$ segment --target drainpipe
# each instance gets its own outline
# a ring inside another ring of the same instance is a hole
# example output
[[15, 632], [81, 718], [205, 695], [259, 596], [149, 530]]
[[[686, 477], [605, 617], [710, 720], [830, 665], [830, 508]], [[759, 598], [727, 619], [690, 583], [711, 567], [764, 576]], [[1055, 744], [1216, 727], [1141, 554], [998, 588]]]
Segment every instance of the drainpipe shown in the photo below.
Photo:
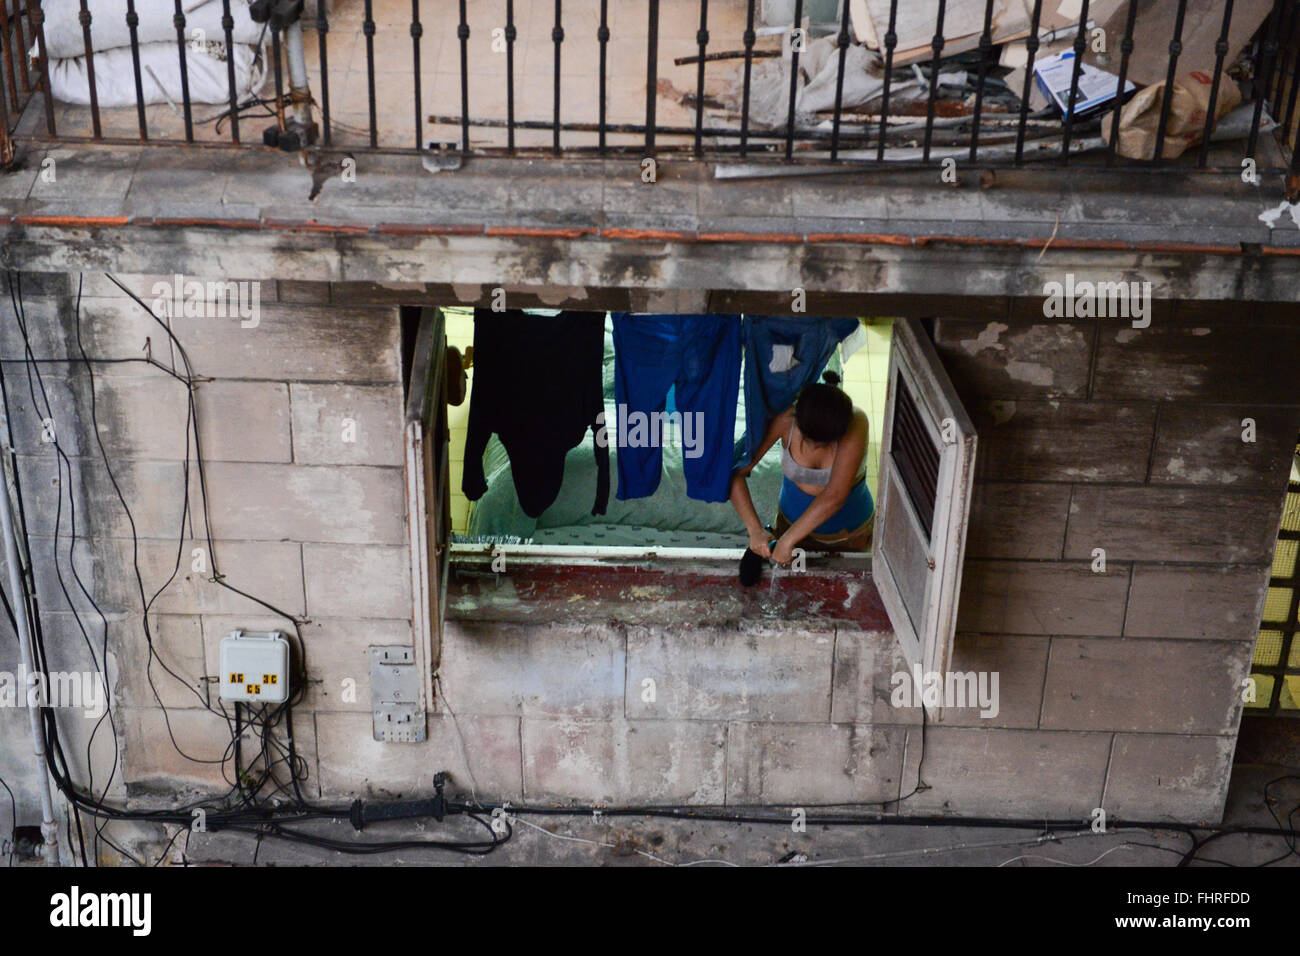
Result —
[[[276, 88], [276, 126], [263, 130], [263, 144], [291, 152], [315, 145], [318, 131], [311, 119], [311, 99], [300, 19], [303, 9], [303, 0], [253, 0], [249, 7], [250, 18], [256, 23], [264, 23], [271, 32], [275, 59], [274, 68]], [[280, 69], [281, 33], [290, 76], [289, 116], [286, 120], [282, 94]]]
[[310, 95], [308, 75], [305, 61], [304, 44], [300, 22], [296, 20], [285, 29], [285, 39], [291, 90], [290, 96], [291, 106], [296, 117], [305, 129], [311, 126]]
[[[22, 667], [26, 675], [35, 673], [32, 651], [31, 630], [21, 573], [7, 479], [0, 498], [0, 530], [4, 534], [5, 557], [9, 573], [10, 592], [13, 596], [12, 606], [17, 625]], [[27, 695], [27, 706], [39, 776], [42, 817], [41, 828], [44, 840], [41, 855], [48, 860], [57, 860], [58, 826], [54, 818], [54, 810], [46, 759], [39, 707]]]

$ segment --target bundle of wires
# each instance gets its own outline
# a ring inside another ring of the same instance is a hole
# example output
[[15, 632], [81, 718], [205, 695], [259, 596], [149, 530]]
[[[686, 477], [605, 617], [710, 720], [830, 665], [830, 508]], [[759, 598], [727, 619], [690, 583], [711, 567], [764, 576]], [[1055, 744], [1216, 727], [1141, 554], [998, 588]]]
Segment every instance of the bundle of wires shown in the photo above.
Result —
[[[189, 833], [199, 810], [208, 832], [228, 831], [278, 839], [345, 854], [374, 854], [413, 850], [442, 850], [471, 855], [490, 854], [513, 838], [512, 815], [606, 818], [629, 817], [790, 826], [790, 814], [774, 807], [634, 806], [515, 806], [458, 801], [439, 802], [447, 816], [465, 816], [487, 832], [483, 839], [362, 841], [337, 839], [301, 829], [300, 824], [323, 820], [356, 820], [359, 805], [331, 806], [312, 803], [302, 791], [309, 771], [294, 738], [293, 709], [305, 696], [308, 674], [301, 622], [297, 617], [233, 585], [220, 570], [208, 512], [208, 497], [195, 395], [204, 379], [195, 373], [184, 347], [167, 324], [133, 292], [111, 275], [106, 277], [152, 318], [181, 362], [179, 371], [153, 357], [91, 358], [82, 341], [81, 282], [79, 278], [74, 318], [78, 358], [38, 357], [33, 353], [19, 275], [9, 272], [8, 285], [16, 326], [23, 340], [27, 390], [36, 416], [52, 420], [53, 409], [41, 370], [42, 365], [73, 363], [85, 367], [89, 388], [90, 423], [104, 467], [130, 528], [134, 577], [140, 604], [140, 621], [148, 652], [146, 674], [173, 748], [187, 760], [201, 764], [220, 764], [228, 787], [225, 793], [162, 809], [130, 809], [110, 804], [106, 798], [119, 771], [117, 733], [111, 707], [99, 718], [86, 743], [87, 785], [75, 783], [53, 707], [40, 709], [48, 771], [69, 806], [69, 841], [74, 827], [81, 864], [99, 860], [101, 842], [136, 863], [143, 864], [104, 834], [107, 823], [125, 821], [177, 827], [154, 866], [164, 861], [182, 831]], [[187, 522], [191, 517], [191, 461], [198, 477], [199, 508], [211, 567], [210, 582], [247, 599], [293, 625], [293, 692], [281, 705], [217, 707], [158, 655], [149, 616], [155, 602], [179, 575]], [[186, 451], [176, 557], [169, 576], [149, 594], [145, 585], [136, 522], [107, 455], [97, 417], [94, 369], [97, 364], [144, 363], [167, 375], [186, 390]], [[107, 673], [108, 621], [77, 570], [74, 555], [79, 533], [72, 487], [73, 464], [52, 429], [59, 496], [50, 548], [59, 589], [99, 674]], [[805, 804], [807, 824], [830, 826], [930, 826], [1035, 829], [1046, 835], [1090, 830], [1091, 821], [902, 816], [883, 812], [927, 788], [921, 781], [927, 723], [923, 715], [918, 783], [906, 796], [876, 804]], [[189, 689], [205, 709], [225, 719], [231, 736], [220, 758], [198, 758], [186, 752], [177, 740], [153, 675], [155, 661], [168, 677]], [[27, 603], [36, 669], [47, 674], [49, 659], [38, 603], [33, 558], [12, 427], [10, 388], [0, 361], [0, 397], [5, 413], [9, 466], [15, 495], [23, 593], [11, 597]], [[1287, 851], [1264, 865], [1275, 863], [1297, 853], [1296, 807], [1283, 819], [1274, 811], [1273, 786], [1294, 776], [1283, 776], [1265, 786], [1265, 798], [1277, 826], [1197, 826], [1159, 821], [1119, 821], [1110, 831], [1148, 830], [1183, 833], [1192, 841], [1179, 864], [1188, 866], [1208, 843], [1239, 833], [1283, 837]], [[112, 735], [110, 777], [97, 790], [91, 751], [105, 721]], [[87, 630], [65, 577], [59, 551], [62, 539], [68, 541], [66, 560], [74, 587], [98, 619], [102, 632], [98, 648]], [[20, 637], [10, 597], [0, 587], [0, 600], [16, 635]], [[257, 742], [248, 760], [243, 749], [246, 729]], [[94, 819], [89, 850], [83, 816]], [[66, 473], [68, 530], [63, 530]], [[10, 791], [15, 828], [18, 809]]]
[[[54, 707], [40, 708], [48, 771], [70, 807], [69, 839], [74, 825], [80, 860], [86, 866], [99, 859], [101, 841], [135, 863], [142, 863], [103, 833], [107, 822], [122, 821], [174, 825], [188, 830], [198, 816], [207, 831], [229, 830], [271, 836], [346, 853], [378, 853], [396, 850], [437, 849], [472, 854], [490, 853], [510, 838], [509, 830], [497, 833], [478, 807], [448, 801], [447, 813], [467, 815], [488, 832], [483, 840], [408, 840], [387, 842], [336, 840], [290, 828], [285, 823], [322, 819], [348, 820], [352, 807], [313, 805], [302, 792], [308, 766], [297, 750], [291, 715], [307, 688], [306, 650], [299, 621], [293, 615], [230, 583], [220, 569], [208, 509], [208, 497], [195, 395], [202, 378], [196, 375], [182, 343], [138, 296], [112, 276], [107, 278], [155, 320], [182, 364], [179, 371], [152, 357], [91, 359], [82, 339], [82, 281], [79, 276], [74, 321], [79, 358], [38, 358], [33, 351], [19, 274], [9, 273], [8, 282], [16, 326], [23, 340], [27, 388], [33, 410], [43, 422], [54, 420], [54, 410], [41, 369], [43, 364], [78, 363], [87, 371], [91, 425], [101, 460], [130, 528], [133, 573], [140, 603], [140, 621], [148, 652], [145, 676], [162, 715], [170, 744], [187, 762], [220, 765], [229, 788], [225, 793], [166, 809], [136, 810], [109, 805], [106, 798], [120, 767], [117, 730], [111, 706], [97, 721], [86, 742], [87, 785], [77, 786], [63, 746]], [[196, 470], [202, 519], [213, 584], [232, 591], [293, 625], [292, 694], [280, 705], [213, 707], [198, 689], [167, 664], [157, 652], [150, 614], [158, 597], [177, 579], [184, 550], [186, 524], [191, 520], [191, 462]], [[111, 464], [98, 422], [94, 374], [95, 364], [135, 363], [150, 364], [186, 388], [186, 453], [175, 561], [166, 579], [149, 593], [141, 570], [140, 542], [135, 519]], [[53, 427], [47, 432], [55, 455], [57, 495], [51, 561], [59, 587], [101, 680], [107, 681], [108, 620], [79, 573], [74, 558], [79, 533], [72, 490], [73, 464]], [[176, 739], [168, 710], [155, 681], [154, 664], [195, 696], [201, 707], [224, 718], [231, 736], [220, 758], [199, 758], [187, 752]], [[35, 667], [43, 674], [50, 670], [34, 575], [34, 565], [12, 425], [9, 384], [0, 363], [0, 394], [9, 431], [8, 450], [17, 507], [21, 569], [25, 593], [13, 597], [28, 604]], [[92, 750], [105, 722], [113, 742], [109, 778], [96, 788]], [[64, 573], [59, 547], [65, 541], [72, 588], [89, 607], [102, 628], [98, 648], [87, 628]], [[19, 633], [8, 594], [0, 593], [14, 633]], [[91, 850], [87, 850], [84, 815], [95, 819]], [[249, 760], [244, 753], [245, 730], [258, 742]], [[177, 830], [163, 851], [165, 856], [181, 832]], [[68, 526], [64, 531], [65, 491]]]

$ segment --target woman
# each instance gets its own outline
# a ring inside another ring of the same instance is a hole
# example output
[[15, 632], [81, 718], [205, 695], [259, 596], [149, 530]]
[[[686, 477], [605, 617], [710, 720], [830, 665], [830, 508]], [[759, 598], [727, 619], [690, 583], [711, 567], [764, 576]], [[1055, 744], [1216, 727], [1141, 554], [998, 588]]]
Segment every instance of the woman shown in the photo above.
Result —
[[[793, 408], [772, 419], [754, 459], [732, 475], [730, 499], [749, 532], [749, 547], [741, 566], [742, 583], [754, 584], [761, 574], [761, 559], [770, 559], [784, 566], [791, 562], [794, 549], [857, 551], [869, 550], [874, 519], [874, 503], [865, 481], [865, 460], [868, 436], [868, 418], [838, 386], [840, 379], [833, 371], [823, 375], [825, 382], [804, 387]], [[783, 479], [776, 522], [775, 545], [768, 547], [773, 535], [765, 528], [753, 504], [747, 482], [748, 475], [778, 439], [783, 442], [782, 465]]]

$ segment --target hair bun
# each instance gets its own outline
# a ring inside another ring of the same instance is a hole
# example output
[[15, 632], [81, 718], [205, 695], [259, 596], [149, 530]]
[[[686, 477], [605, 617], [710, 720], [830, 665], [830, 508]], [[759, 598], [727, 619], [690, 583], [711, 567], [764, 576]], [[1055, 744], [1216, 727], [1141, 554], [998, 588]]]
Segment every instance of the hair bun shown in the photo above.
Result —
[[827, 370], [822, 377], [824, 382], [834, 387], [838, 387], [841, 383], [841, 379], [839, 375], [833, 371]]

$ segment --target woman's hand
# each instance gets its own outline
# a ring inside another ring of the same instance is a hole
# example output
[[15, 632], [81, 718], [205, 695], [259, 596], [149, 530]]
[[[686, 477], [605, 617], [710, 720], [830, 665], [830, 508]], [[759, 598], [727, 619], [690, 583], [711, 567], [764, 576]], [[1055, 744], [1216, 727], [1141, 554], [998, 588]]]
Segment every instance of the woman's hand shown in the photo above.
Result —
[[770, 539], [765, 529], [758, 532], [751, 532], [749, 536], [749, 549], [756, 554], [765, 559], [770, 559], [772, 556], [768, 543]]
[[771, 550], [770, 554], [770, 558], [778, 564], [784, 567], [791, 565], [793, 557], [792, 553], [794, 548], [795, 542], [789, 540], [789, 535], [787, 534], [777, 541], [776, 547]]

